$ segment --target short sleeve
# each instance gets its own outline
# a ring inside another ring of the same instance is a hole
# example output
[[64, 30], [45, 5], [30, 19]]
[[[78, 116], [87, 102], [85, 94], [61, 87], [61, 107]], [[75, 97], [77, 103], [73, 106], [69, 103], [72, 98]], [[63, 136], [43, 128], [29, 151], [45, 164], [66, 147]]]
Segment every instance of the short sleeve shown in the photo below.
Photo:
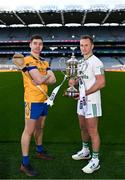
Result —
[[93, 66], [93, 70], [95, 75], [99, 75], [104, 74], [104, 66], [102, 62], [98, 59], [95, 61], [94, 60]]
[[29, 71], [33, 69], [38, 69], [32, 58], [32, 57], [29, 56], [24, 58], [25, 64], [27, 68], [28, 72]]
[[46, 64], [46, 71], [51, 70], [51, 69], [48, 62], [46, 61], [45, 60]]

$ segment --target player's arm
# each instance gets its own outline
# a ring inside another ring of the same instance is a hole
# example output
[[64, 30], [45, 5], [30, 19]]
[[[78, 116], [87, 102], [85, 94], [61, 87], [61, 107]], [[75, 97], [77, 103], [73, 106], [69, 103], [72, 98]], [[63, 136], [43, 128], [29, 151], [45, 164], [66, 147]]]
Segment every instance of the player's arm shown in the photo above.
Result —
[[47, 83], [50, 84], [50, 83], [52, 84], [56, 82], [56, 80], [54, 74], [49, 70], [47, 74], [45, 75], [41, 75], [39, 71], [36, 66], [26, 66], [26, 62], [24, 60], [24, 56], [21, 54], [14, 54], [13, 58], [12, 59], [13, 63], [21, 70], [25, 73], [26, 72], [28, 72], [32, 79], [35, 84], [39, 85], [43, 83]]
[[44, 84], [42, 83], [47, 84], [53, 84], [57, 81], [56, 80], [54, 73], [50, 70], [47, 70], [47, 74], [45, 75], [41, 75], [38, 69], [36, 68], [29, 70], [29, 73], [33, 80], [37, 85]]
[[44, 83], [47, 84], [52, 84], [56, 83], [56, 78], [54, 74], [51, 70], [47, 70], [47, 75], [49, 75], [49, 78], [47, 80], [46, 79]]
[[39, 85], [44, 83], [50, 78], [50, 74], [42, 75], [40, 73], [38, 69], [36, 68], [38, 67], [34, 67], [33, 70], [31, 67], [31, 70], [29, 66], [27, 69], [31, 77], [35, 84]]
[[86, 91], [86, 95], [92, 94], [93, 93], [99, 90], [105, 86], [105, 78], [104, 74], [102, 74], [94, 76], [96, 77], [96, 80], [92, 87], [91, 87], [87, 90]]

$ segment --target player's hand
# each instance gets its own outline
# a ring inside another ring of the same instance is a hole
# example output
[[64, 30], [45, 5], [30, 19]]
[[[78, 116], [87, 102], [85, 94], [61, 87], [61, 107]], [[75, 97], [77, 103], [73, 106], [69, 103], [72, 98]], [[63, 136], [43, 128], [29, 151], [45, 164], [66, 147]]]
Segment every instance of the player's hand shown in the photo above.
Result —
[[53, 84], [57, 81], [56, 80], [54, 73], [50, 70], [48, 70], [47, 73], [48, 78], [45, 83], [48, 84]]
[[71, 87], [76, 85], [76, 80], [72, 78], [70, 79], [69, 80], [68, 85]]
[[53, 74], [54, 73], [50, 70], [48, 70], [47, 73], [48, 77], [51, 77]]
[[74, 98], [75, 100], [79, 100], [80, 96], [79, 98], [79, 93], [75, 93], [75, 97]]

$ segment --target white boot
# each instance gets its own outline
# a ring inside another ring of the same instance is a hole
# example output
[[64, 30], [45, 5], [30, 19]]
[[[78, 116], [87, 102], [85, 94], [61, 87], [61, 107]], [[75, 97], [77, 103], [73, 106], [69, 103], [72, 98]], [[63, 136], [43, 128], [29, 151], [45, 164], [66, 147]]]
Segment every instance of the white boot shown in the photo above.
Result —
[[92, 158], [87, 165], [83, 168], [82, 167], [82, 171], [85, 173], [89, 173], [87, 174], [92, 173], [100, 168], [99, 161], [97, 158], [95, 159]]
[[72, 159], [77, 160], [86, 159], [90, 159], [91, 157], [89, 148], [83, 148], [83, 149], [76, 153], [77, 154], [72, 155]]

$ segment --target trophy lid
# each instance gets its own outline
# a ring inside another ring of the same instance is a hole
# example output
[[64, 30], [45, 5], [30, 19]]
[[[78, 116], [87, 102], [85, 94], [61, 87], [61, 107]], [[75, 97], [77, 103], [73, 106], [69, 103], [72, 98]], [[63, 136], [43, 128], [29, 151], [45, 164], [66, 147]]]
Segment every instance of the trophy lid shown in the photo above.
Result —
[[69, 65], [77, 65], [78, 64], [78, 60], [76, 59], [74, 55], [72, 55], [70, 59], [66, 61], [66, 64]]

